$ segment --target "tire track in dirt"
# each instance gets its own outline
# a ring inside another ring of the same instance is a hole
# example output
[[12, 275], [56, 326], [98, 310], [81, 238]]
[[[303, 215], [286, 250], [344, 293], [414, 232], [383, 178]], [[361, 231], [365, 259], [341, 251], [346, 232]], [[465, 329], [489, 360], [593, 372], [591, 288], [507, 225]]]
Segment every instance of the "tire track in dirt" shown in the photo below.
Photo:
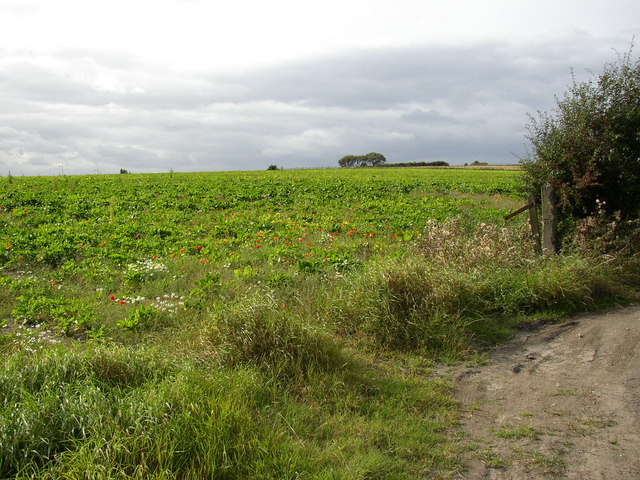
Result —
[[461, 478], [494, 480], [563, 478], [584, 480], [599, 479], [640, 480], [640, 306], [632, 306], [600, 314], [583, 316], [561, 324], [547, 325], [536, 331], [522, 334], [515, 341], [492, 352], [487, 365], [456, 372], [457, 398], [464, 410], [459, 432], [469, 449]]

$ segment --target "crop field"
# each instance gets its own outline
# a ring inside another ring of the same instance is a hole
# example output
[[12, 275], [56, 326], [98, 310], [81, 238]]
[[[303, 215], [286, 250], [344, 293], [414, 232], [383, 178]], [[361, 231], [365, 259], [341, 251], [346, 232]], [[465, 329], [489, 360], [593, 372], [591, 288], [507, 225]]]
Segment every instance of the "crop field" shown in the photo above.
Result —
[[[16, 179], [4, 186], [0, 201], [0, 217], [3, 247], [0, 257], [5, 283], [13, 285], [12, 315], [27, 325], [39, 325], [72, 336], [100, 335], [112, 327], [103, 314], [114, 305], [125, 306], [116, 312], [126, 312], [136, 305], [174, 314], [186, 304], [198, 303], [201, 282], [247, 283], [255, 288], [284, 285], [296, 275], [338, 275], [367, 261], [371, 256], [399, 255], [405, 245], [420, 237], [427, 221], [439, 222], [464, 214], [474, 221], [498, 220], [505, 213], [504, 206], [516, 205], [507, 197], [513, 194], [514, 173], [418, 170], [399, 172], [373, 171], [327, 171], [51, 177]], [[87, 288], [95, 294], [86, 296]], [[122, 328], [127, 319], [117, 323]]]
[[0, 478], [273, 478], [446, 478], [458, 469], [459, 444], [445, 432], [455, 424], [456, 412], [447, 380], [430, 375], [434, 363], [471, 357], [475, 344], [502, 339], [509, 326], [506, 320], [556, 309], [559, 313], [582, 307], [590, 288], [607, 293], [605, 275], [589, 260], [537, 260], [523, 237], [524, 219], [516, 218], [507, 226], [502, 216], [523, 204], [517, 193], [518, 171], [445, 169], [363, 169], [347, 170], [186, 173], [0, 178], [0, 355], [4, 364], [0, 377]]
[[419, 236], [427, 219], [441, 221], [464, 212], [480, 220], [499, 219], [513, 191], [517, 173], [449, 170], [361, 171], [330, 171], [97, 176], [13, 179], [11, 184], [5, 183], [0, 198], [3, 249], [0, 265], [16, 270], [22, 263], [73, 268], [96, 259], [103, 263], [123, 264], [167, 257], [214, 261], [232, 256], [246, 257], [247, 250], [258, 248], [273, 260], [311, 258], [314, 264], [327, 256], [322, 252], [346, 253], [364, 244], [381, 248]]

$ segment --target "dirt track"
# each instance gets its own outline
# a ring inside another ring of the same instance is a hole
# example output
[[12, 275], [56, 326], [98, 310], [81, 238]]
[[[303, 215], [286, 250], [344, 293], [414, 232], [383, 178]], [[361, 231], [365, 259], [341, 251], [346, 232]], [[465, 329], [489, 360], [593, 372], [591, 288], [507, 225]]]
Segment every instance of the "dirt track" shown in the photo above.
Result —
[[521, 335], [517, 340], [492, 352], [487, 365], [457, 372], [458, 399], [464, 408], [461, 430], [465, 442], [469, 447], [466, 469], [460, 478], [473, 479], [536, 479], [559, 478], [587, 480], [597, 479], [640, 480], [640, 306], [633, 306], [601, 314], [583, 316], [561, 324], [550, 325]]

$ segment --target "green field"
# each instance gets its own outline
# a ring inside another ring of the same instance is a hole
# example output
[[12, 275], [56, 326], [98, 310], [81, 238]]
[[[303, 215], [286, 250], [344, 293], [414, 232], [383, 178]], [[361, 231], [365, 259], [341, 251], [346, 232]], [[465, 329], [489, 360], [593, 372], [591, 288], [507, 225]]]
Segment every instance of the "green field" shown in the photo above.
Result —
[[[373, 237], [395, 235], [408, 239], [420, 234], [426, 221], [431, 218], [441, 221], [469, 210], [474, 218], [496, 219], [502, 215], [504, 203], [494, 201], [496, 197], [513, 196], [513, 181], [518, 173], [456, 170], [352, 171], [327, 170], [318, 171], [100, 176], [15, 178], [10, 185], [5, 182], [0, 199], [3, 242], [6, 246], [0, 258], [1, 264], [17, 267], [22, 261], [58, 267], [71, 260], [74, 265], [92, 258], [123, 263], [182, 253], [224, 258], [233, 252], [242, 255], [248, 246], [260, 245], [292, 257], [312, 253], [315, 258], [322, 257], [318, 242], [331, 237], [359, 237], [372, 234], [365, 243], [387, 245], [389, 240], [379, 241]], [[310, 236], [316, 241], [311, 249], [284, 248], [285, 240]], [[477, 194], [488, 195], [478, 204]]]
[[523, 204], [517, 193], [518, 171], [447, 169], [331, 170], [0, 178], [0, 355], [5, 363], [0, 378], [0, 478], [154, 478], [161, 479], [314, 478], [339, 479], [447, 478], [459, 470], [460, 445], [451, 434], [457, 414], [449, 382], [430, 373], [437, 362], [470, 361], [482, 346], [505, 338], [514, 324], [537, 315], [560, 315], [625, 297], [627, 291], [612, 266], [575, 254], [548, 260], [534, 256], [523, 217], [506, 224], [502, 216]]

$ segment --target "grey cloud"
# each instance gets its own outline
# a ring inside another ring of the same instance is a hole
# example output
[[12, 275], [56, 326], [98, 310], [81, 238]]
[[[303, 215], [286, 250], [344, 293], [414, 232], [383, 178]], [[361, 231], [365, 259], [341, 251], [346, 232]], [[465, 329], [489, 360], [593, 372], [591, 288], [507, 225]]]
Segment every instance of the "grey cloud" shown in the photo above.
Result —
[[421, 109], [416, 109], [402, 115], [402, 119], [409, 122], [422, 124], [425, 123], [439, 123], [448, 124], [455, 123], [456, 119], [452, 116], [444, 115], [439, 112], [435, 110], [430, 110], [426, 111]]
[[[337, 106], [362, 110], [385, 109], [398, 104], [446, 102], [450, 107], [460, 108], [471, 102], [516, 101], [524, 106], [535, 109], [552, 103], [554, 94], [562, 92], [570, 81], [570, 69], [574, 68], [580, 78], [587, 68], [599, 69], [603, 62], [613, 59], [611, 48], [616, 43], [606, 43], [582, 34], [561, 42], [549, 41], [536, 44], [520, 45], [505, 43], [491, 43], [462, 47], [423, 47], [372, 49], [345, 53], [341, 56], [313, 59], [260, 73], [250, 83], [253, 90], [244, 92], [245, 97], [270, 95], [275, 99], [287, 102], [303, 102], [316, 106]], [[616, 41], [624, 48], [628, 38]]]
[[613, 45], [580, 34], [560, 45], [552, 42], [524, 45], [494, 43], [463, 47], [419, 47], [352, 51], [336, 57], [320, 57], [234, 74], [214, 72], [179, 74], [117, 52], [65, 51], [49, 59], [9, 56], [0, 59], [0, 170], [10, 170], [15, 174], [52, 174], [62, 162], [67, 173], [115, 172], [121, 167], [136, 171], [261, 169], [272, 163], [287, 167], [335, 166], [341, 156], [379, 150], [391, 161], [446, 160], [453, 164], [474, 161], [515, 162], [514, 153], [524, 152], [524, 126], [530, 113], [553, 106], [554, 95], [563, 93], [571, 79], [571, 67], [581, 76], [588, 67], [597, 71], [605, 61], [613, 60], [610, 47], [625, 48], [627, 38]]

